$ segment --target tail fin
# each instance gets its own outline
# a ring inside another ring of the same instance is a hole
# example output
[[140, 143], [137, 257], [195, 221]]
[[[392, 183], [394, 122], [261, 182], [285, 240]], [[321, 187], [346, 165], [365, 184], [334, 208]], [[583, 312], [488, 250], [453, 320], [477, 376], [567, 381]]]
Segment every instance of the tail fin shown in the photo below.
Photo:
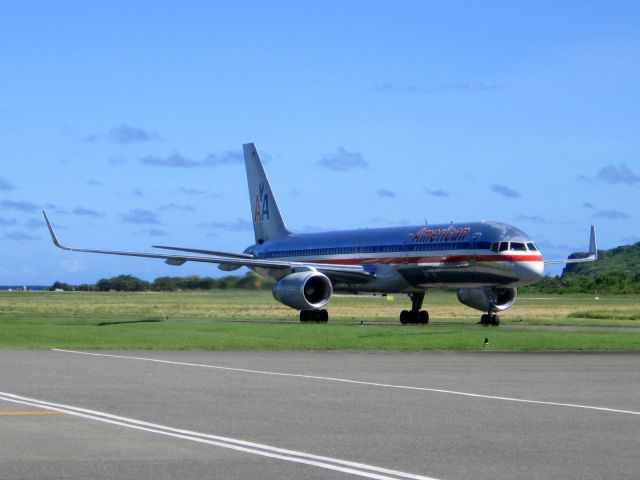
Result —
[[285, 226], [274, 196], [254, 144], [249, 143], [243, 145], [244, 156], [252, 214], [255, 237], [256, 242], [261, 244], [270, 240], [284, 237], [290, 235], [290, 233]]

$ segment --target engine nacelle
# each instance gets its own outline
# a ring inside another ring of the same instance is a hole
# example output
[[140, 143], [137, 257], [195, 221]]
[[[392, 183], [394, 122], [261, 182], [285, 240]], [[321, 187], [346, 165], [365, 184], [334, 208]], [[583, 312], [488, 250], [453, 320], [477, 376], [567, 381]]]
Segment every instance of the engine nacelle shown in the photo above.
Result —
[[333, 292], [333, 288], [331, 282], [327, 276], [316, 271], [305, 271], [290, 274], [278, 281], [274, 286], [272, 290], [273, 295], [276, 300], [292, 308], [299, 310], [313, 310], [320, 309], [326, 305], [330, 300]]
[[458, 300], [465, 305], [470, 307], [487, 313], [490, 311], [494, 313], [506, 310], [514, 304], [517, 296], [517, 289], [506, 287], [483, 287], [481, 288], [462, 288], [458, 289], [457, 294]]

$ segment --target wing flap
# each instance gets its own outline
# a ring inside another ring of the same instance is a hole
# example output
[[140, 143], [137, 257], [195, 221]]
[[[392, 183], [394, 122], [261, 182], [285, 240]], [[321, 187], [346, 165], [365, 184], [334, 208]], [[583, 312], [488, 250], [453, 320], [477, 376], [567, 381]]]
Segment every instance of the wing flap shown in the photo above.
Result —
[[155, 248], [190, 253], [202, 254], [206, 255], [219, 256], [234, 258], [255, 258], [251, 255], [242, 253], [235, 253], [209, 250], [167, 246], [154, 245], [151, 247]]

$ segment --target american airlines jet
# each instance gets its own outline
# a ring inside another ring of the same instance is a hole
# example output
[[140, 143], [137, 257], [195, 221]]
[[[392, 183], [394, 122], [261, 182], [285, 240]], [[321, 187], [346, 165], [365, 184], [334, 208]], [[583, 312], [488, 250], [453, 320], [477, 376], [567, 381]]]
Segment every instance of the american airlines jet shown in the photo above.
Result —
[[480, 322], [484, 325], [500, 325], [498, 314], [514, 305], [518, 287], [534, 283], [544, 275], [544, 264], [585, 262], [597, 260], [595, 229], [591, 226], [589, 253], [587, 258], [545, 261], [532, 239], [522, 231], [507, 224], [487, 221], [365, 229], [304, 234], [291, 233], [286, 227], [254, 144], [243, 145], [255, 240], [242, 254], [199, 249], [165, 246], [153, 247], [179, 253], [153, 253], [71, 248], [62, 246], [47, 216], [43, 211], [54, 244], [63, 250], [162, 259], [169, 265], [180, 266], [187, 262], [216, 263], [225, 272], [247, 266], [262, 276], [274, 279], [273, 296], [284, 305], [300, 311], [300, 321], [327, 322], [328, 314], [324, 307], [329, 303], [334, 292], [359, 293], [407, 293], [411, 301], [411, 309], [401, 311], [400, 323], [429, 323], [428, 311], [421, 310], [426, 290], [435, 287], [455, 287], [459, 301], [465, 305], [483, 312]]

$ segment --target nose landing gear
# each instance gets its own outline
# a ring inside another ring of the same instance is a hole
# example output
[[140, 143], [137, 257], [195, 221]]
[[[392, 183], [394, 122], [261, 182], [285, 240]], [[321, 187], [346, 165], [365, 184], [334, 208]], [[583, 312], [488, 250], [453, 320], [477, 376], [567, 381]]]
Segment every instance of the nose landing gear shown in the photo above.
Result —
[[500, 317], [495, 313], [496, 311], [495, 307], [496, 303], [495, 295], [494, 295], [492, 290], [492, 294], [488, 296], [488, 310], [487, 314], [482, 315], [479, 323], [483, 326], [500, 326]]

